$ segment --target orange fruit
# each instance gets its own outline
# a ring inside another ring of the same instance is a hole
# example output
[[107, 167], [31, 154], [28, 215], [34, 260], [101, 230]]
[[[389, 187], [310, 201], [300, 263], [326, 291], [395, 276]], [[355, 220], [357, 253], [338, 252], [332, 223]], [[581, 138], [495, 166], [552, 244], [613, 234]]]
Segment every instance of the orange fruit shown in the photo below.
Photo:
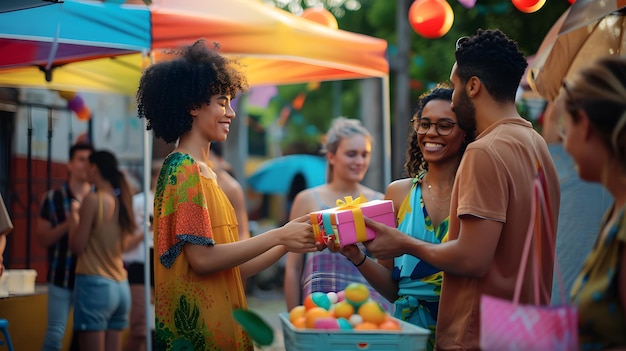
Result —
[[358, 314], [362, 316], [364, 322], [369, 322], [378, 325], [385, 321], [387, 317], [387, 313], [381, 306], [378, 302], [370, 299], [362, 304], [358, 309]]
[[312, 295], [310, 294], [306, 296], [303, 301], [303, 305], [305, 306], [306, 310], [308, 310], [314, 307], [319, 307], [313, 302]]
[[387, 318], [387, 319], [378, 325], [379, 329], [384, 330], [402, 330], [402, 328], [399, 322], [398, 321], [391, 318]]
[[305, 327], [308, 328], [314, 328], [315, 324], [315, 320], [319, 318], [326, 317], [332, 317], [331, 313], [327, 310], [321, 307], [312, 307], [306, 311], [305, 316], [306, 320], [305, 321]]
[[306, 318], [307, 317], [303, 316], [296, 318], [292, 323], [295, 329], [303, 329], [305, 328]]
[[304, 317], [306, 310], [305, 306], [301, 305], [298, 305], [290, 310], [289, 315], [289, 319], [293, 324], [295, 320], [300, 317]]
[[335, 304], [333, 311], [333, 316], [336, 318], [345, 317], [343, 318], [349, 319], [354, 313], [354, 307], [348, 302], [344, 300], [339, 302]]
[[355, 326], [354, 325], [354, 330], [379, 330], [378, 325], [370, 322], [364, 322]]

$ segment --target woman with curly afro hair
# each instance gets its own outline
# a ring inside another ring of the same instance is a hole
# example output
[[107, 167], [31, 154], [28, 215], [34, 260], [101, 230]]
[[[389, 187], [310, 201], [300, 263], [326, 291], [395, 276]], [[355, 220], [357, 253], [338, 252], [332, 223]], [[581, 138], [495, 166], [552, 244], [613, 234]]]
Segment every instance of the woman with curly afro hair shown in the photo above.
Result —
[[180, 50], [178, 58], [150, 66], [143, 74], [137, 95], [139, 117], [148, 119], [147, 128], [153, 130], [155, 136], [169, 143], [178, 141], [176, 148], [165, 159], [158, 178], [155, 196], [154, 211], [156, 350], [184, 349], [203, 350], [253, 350], [253, 344], [232, 316], [232, 309], [247, 309], [247, 304], [242, 281], [268, 267], [289, 251], [302, 252], [316, 251], [312, 230], [307, 215], [261, 235], [239, 241], [236, 216], [232, 206], [216, 180], [216, 175], [210, 167], [209, 154], [211, 141], [225, 141], [235, 114], [230, 102], [237, 94], [247, 89], [246, 77], [238, 70], [237, 63], [206, 47], [202, 40]]

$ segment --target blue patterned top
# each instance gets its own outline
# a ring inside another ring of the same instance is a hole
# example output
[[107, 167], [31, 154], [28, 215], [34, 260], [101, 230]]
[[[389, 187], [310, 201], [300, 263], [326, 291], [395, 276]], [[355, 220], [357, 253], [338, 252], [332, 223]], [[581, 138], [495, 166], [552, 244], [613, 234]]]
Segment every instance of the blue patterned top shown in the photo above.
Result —
[[[435, 339], [435, 329], [443, 274], [441, 270], [414, 256], [405, 254], [394, 259], [393, 279], [398, 282], [398, 298], [395, 302], [395, 317], [413, 324], [430, 330], [431, 334], [429, 338], [428, 349], [432, 350]], [[398, 211], [397, 218], [399, 230], [415, 238], [431, 243], [439, 243], [447, 241], [449, 217], [442, 221], [438, 227], [434, 227], [424, 204], [421, 188], [419, 181], [425, 175], [425, 171], [414, 179], [411, 189], [405, 198]]]

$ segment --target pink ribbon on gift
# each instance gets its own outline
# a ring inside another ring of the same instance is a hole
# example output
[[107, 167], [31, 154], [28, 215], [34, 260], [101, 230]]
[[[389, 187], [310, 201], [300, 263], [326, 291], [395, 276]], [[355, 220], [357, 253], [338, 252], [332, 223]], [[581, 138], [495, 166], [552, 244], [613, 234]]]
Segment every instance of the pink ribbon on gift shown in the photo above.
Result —
[[350, 196], [344, 197], [344, 200], [338, 199], [336, 200], [337, 210], [351, 210], [353, 215], [354, 222], [357, 242], [361, 242], [367, 240], [366, 233], [366, 228], [362, 211], [360, 207], [361, 204], [367, 202], [367, 199], [361, 194], [358, 198], [354, 199]]

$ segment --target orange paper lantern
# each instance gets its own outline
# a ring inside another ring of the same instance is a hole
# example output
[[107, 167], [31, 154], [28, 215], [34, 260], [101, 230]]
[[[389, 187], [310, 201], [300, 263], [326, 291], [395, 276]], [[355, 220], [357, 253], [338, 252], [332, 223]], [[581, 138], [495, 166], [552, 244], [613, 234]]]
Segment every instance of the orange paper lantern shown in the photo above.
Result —
[[78, 120], [83, 121], [87, 121], [91, 118], [92, 114], [89, 108], [85, 105], [80, 110], [76, 111], [75, 112], [77, 116]]
[[520, 11], [526, 13], [533, 13], [539, 10], [544, 5], [546, 0], [512, 0], [513, 5]]
[[338, 24], [336, 19], [333, 14], [324, 8], [320, 7], [311, 7], [313, 8], [308, 8], [303, 11], [302, 17], [306, 19], [320, 24], [333, 29], [338, 29]]
[[450, 29], [454, 20], [454, 14], [452, 9], [446, 0], [416, 0], [411, 6], [409, 10], [408, 17], [411, 27], [420, 35], [426, 38], [432, 39], [439, 38], [446, 34]]

